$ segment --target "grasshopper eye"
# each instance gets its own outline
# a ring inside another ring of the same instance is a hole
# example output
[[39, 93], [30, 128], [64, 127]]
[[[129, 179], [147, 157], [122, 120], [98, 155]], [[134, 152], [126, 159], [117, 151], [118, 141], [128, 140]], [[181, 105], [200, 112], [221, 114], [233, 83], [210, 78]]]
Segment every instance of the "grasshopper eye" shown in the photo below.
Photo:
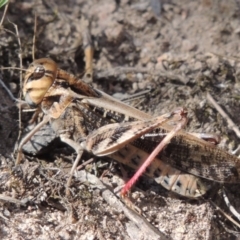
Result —
[[46, 93], [54, 82], [56, 77], [57, 71], [57, 64], [53, 61], [51, 59], [43, 58], [44, 59], [39, 59], [34, 61], [29, 67], [25, 76], [24, 80], [23, 91], [23, 95], [28, 104], [31, 105], [35, 106], [39, 104], [43, 99]]
[[42, 78], [45, 74], [45, 70], [43, 66], [37, 66], [32, 75], [32, 79], [35, 80]]

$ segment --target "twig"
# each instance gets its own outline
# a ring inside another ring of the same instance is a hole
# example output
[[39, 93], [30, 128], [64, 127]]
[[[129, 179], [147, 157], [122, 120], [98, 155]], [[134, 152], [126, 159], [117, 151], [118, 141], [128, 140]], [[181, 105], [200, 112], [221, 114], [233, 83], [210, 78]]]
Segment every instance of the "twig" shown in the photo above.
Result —
[[226, 226], [226, 225], [222, 220], [218, 219], [219, 224], [221, 225], [226, 232], [232, 234], [236, 236], [237, 235], [239, 235], [239, 232], [237, 231], [235, 231], [231, 229], [228, 229], [230, 228]]
[[1, 27], [5, 18], [7, 11], [9, 3], [9, 1], [5, 6], [4, 11], [0, 24], [0, 30], [1, 28]]
[[15, 101], [19, 100], [15, 98], [12, 93], [2, 80], [3, 79], [0, 79], [0, 83], [5, 90], [8, 94], [10, 98], [14, 101]]
[[36, 108], [32, 108], [34, 109], [23, 109], [23, 112], [34, 112], [38, 109]]
[[87, 165], [94, 161], [94, 158], [90, 158], [90, 159], [78, 166], [77, 169], [78, 171], [83, 168]]
[[231, 213], [240, 221], [240, 215], [236, 210], [231, 204], [226, 194], [226, 192], [224, 188], [222, 189], [223, 197], [223, 198]]
[[92, 82], [93, 72], [93, 57], [94, 51], [91, 36], [91, 29], [90, 22], [86, 19], [83, 16], [81, 21], [82, 35], [82, 47], [84, 51], [85, 59], [85, 69], [84, 80], [90, 83]]
[[[18, 39], [19, 49], [19, 53], [18, 57], [19, 55], [20, 66], [21, 70], [23, 68], [22, 63], [22, 51], [21, 42], [19, 34], [18, 27], [16, 24], [12, 23], [15, 29], [17, 38]], [[21, 105], [19, 105], [19, 113], [18, 111], [19, 119], [19, 131], [17, 141], [18, 142], [21, 136], [22, 132], [22, 125], [21, 118], [22, 120], [21, 109]], [[22, 70], [20, 73], [20, 88], [22, 91], [23, 86], [22, 79], [23, 79], [22, 74]], [[19, 97], [21, 100], [22, 96], [22, 92], [21, 90], [20, 93]]]
[[[23, 71], [27, 71], [28, 70], [16, 67], [1, 67], [0, 69], [3, 70], [9, 70], [10, 69]], [[14, 33], [14, 35], [15, 35], [15, 34]]]
[[29, 199], [18, 200], [18, 199], [4, 195], [5, 194], [0, 194], [0, 201], [10, 202], [15, 204], [25, 206], [26, 204], [29, 200]]
[[16, 36], [16, 34], [10, 30], [3, 28], [4, 31], [13, 35]]
[[35, 12], [34, 27], [33, 41], [32, 50], [32, 59], [35, 60], [35, 51], [36, 39], [37, 25], [37, 16]]
[[239, 228], [240, 228], [240, 224], [236, 221], [230, 216], [226, 213], [212, 201], [210, 200], [209, 199], [210, 202], [216, 209], [217, 210], [230, 221]]
[[239, 139], [240, 137], [240, 131], [238, 127], [237, 126], [224, 111], [217, 103], [210, 94], [211, 93], [207, 93], [207, 99], [215, 108], [227, 122], [228, 123], [228, 127], [233, 130], [238, 137]]

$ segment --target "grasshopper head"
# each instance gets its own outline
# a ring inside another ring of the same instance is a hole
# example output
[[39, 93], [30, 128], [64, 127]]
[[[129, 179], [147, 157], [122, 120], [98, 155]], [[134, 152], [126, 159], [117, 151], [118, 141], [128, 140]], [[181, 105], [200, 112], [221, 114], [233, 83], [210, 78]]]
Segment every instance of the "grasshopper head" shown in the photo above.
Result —
[[36, 60], [32, 63], [31, 63], [28, 69], [24, 79], [23, 90], [23, 94], [27, 103], [31, 106], [35, 106], [41, 103], [46, 93], [49, 89], [53, 83], [56, 77], [57, 71], [57, 64], [52, 60], [47, 58], [44, 58]]

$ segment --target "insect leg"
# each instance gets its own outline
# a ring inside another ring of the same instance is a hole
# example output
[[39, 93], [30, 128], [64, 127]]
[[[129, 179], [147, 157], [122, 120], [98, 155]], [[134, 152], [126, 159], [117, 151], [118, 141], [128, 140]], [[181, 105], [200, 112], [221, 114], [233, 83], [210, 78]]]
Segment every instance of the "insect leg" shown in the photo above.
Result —
[[50, 118], [51, 117], [46, 115], [40, 123], [35, 126], [33, 130], [30, 131], [21, 141], [18, 147], [17, 160], [16, 158], [15, 164], [17, 165], [21, 162], [22, 150], [24, 144], [29, 141], [34, 134], [43, 126], [48, 122], [49, 122]]
[[68, 195], [70, 194], [69, 189], [73, 175], [74, 172], [81, 158], [83, 153], [83, 149], [82, 148], [78, 143], [73, 140], [66, 137], [64, 136], [66, 135], [60, 135], [60, 138], [62, 142], [64, 142], [70, 146], [76, 151], [77, 155], [76, 159], [75, 160], [73, 165], [69, 174], [70, 175], [67, 182], [66, 187], [66, 194]]
[[62, 115], [57, 119], [52, 119], [51, 122], [51, 126], [58, 136], [60, 137], [61, 141], [67, 144], [74, 149], [77, 154], [77, 156], [71, 169], [69, 178], [66, 185], [66, 193], [69, 194], [69, 189], [74, 171], [80, 160], [84, 149], [82, 147], [79, 143], [78, 140], [84, 138], [86, 135], [86, 128], [84, 124], [84, 119], [80, 111], [73, 105], [72, 105], [67, 108], [66, 109]]
[[177, 112], [181, 116], [181, 120], [180, 121], [174, 129], [169, 132], [149, 156], [143, 164], [130, 180], [128, 181], [124, 187], [121, 192], [121, 196], [125, 198], [126, 194], [136, 182], [140, 176], [144, 173], [147, 167], [148, 167], [158, 154], [170, 141], [176, 134], [178, 131], [182, 129], [182, 128], [186, 123], [186, 113], [182, 108], [179, 113]]

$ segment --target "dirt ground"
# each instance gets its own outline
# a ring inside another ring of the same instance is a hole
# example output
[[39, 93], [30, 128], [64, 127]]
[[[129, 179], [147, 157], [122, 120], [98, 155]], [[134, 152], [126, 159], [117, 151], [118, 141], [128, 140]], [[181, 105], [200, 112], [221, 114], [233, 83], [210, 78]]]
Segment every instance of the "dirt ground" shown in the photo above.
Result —
[[[60, 67], [80, 77], [83, 72], [83, 55], [80, 47], [84, 20], [90, 22], [92, 38], [95, 50], [94, 55], [94, 77], [93, 86], [111, 95], [122, 98], [147, 90], [145, 95], [134, 106], [155, 116], [182, 106], [188, 109], [189, 122], [186, 130], [197, 132], [212, 132], [220, 134], [222, 138], [219, 147], [231, 152], [239, 146], [239, 137], [234, 129], [219, 113], [206, 96], [208, 92], [224, 110], [236, 125], [240, 126], [240, 74], [239, 70], [240, 32], [240, 1], [200, 0], [163, 1], [153, 0], [128, 1], [98, 0], [87, 1], [81, 0], [57, 1], [51, 0], [17, 1], [11, 0], [3, 23], [0, 30], [0, 67], [19, 67], [21, 58], [24, 69], [32, 62], [32, 52], [35, 13], [37, 18], [35, 58], [50, 57], [56, 61]], [[38, 156], [25, 156], [20, 166], [14, 166], [15, 155], [14, 150], [19, 131], [19, 115], [15, 102], [1, 85], [0, 90], [0, 169], [0, 239], [175, 239], [240, 239], [239, 230], [232, 222], [226, 220], [209, 202], [209, 196], [204, 199], [192, 200], [177, 196], [159, 186], [150, 179], [142, 178], [132, 192], [136, 205], [142, 209], [143, 216], [141, 217], [127, 209], [114, 193], [114, 189], [123, 185], [124, 181], [119, 164], [103, 159], [97, 159], [83, 170], [78, 171], [72, 185], [72, 197], [66, 198], [64, 188], [74, 155], [70, 148], [57, 142], [45, 154]], [[20, 72], [15, 70], [1, 70], [0, 77], [16, 99], [20, 97]], [[226, 184], [228, 197], [236, 209], [240, 212], [240, 196], [238, 185]], [[221, 186], [214, 186], [210, 192], [217, 192], [210, 197], [214, 202], [231, 215], [222, 200]], [[22, 113], [23, 125], [29, 120], [32, 114]], [[15, 32], [13, 23], [17, 25], [21, 46]], [[99, 178], [106, 169], [110, 170], [103, 177]], [[0, 14], [3, 15], [3, 7]]]

